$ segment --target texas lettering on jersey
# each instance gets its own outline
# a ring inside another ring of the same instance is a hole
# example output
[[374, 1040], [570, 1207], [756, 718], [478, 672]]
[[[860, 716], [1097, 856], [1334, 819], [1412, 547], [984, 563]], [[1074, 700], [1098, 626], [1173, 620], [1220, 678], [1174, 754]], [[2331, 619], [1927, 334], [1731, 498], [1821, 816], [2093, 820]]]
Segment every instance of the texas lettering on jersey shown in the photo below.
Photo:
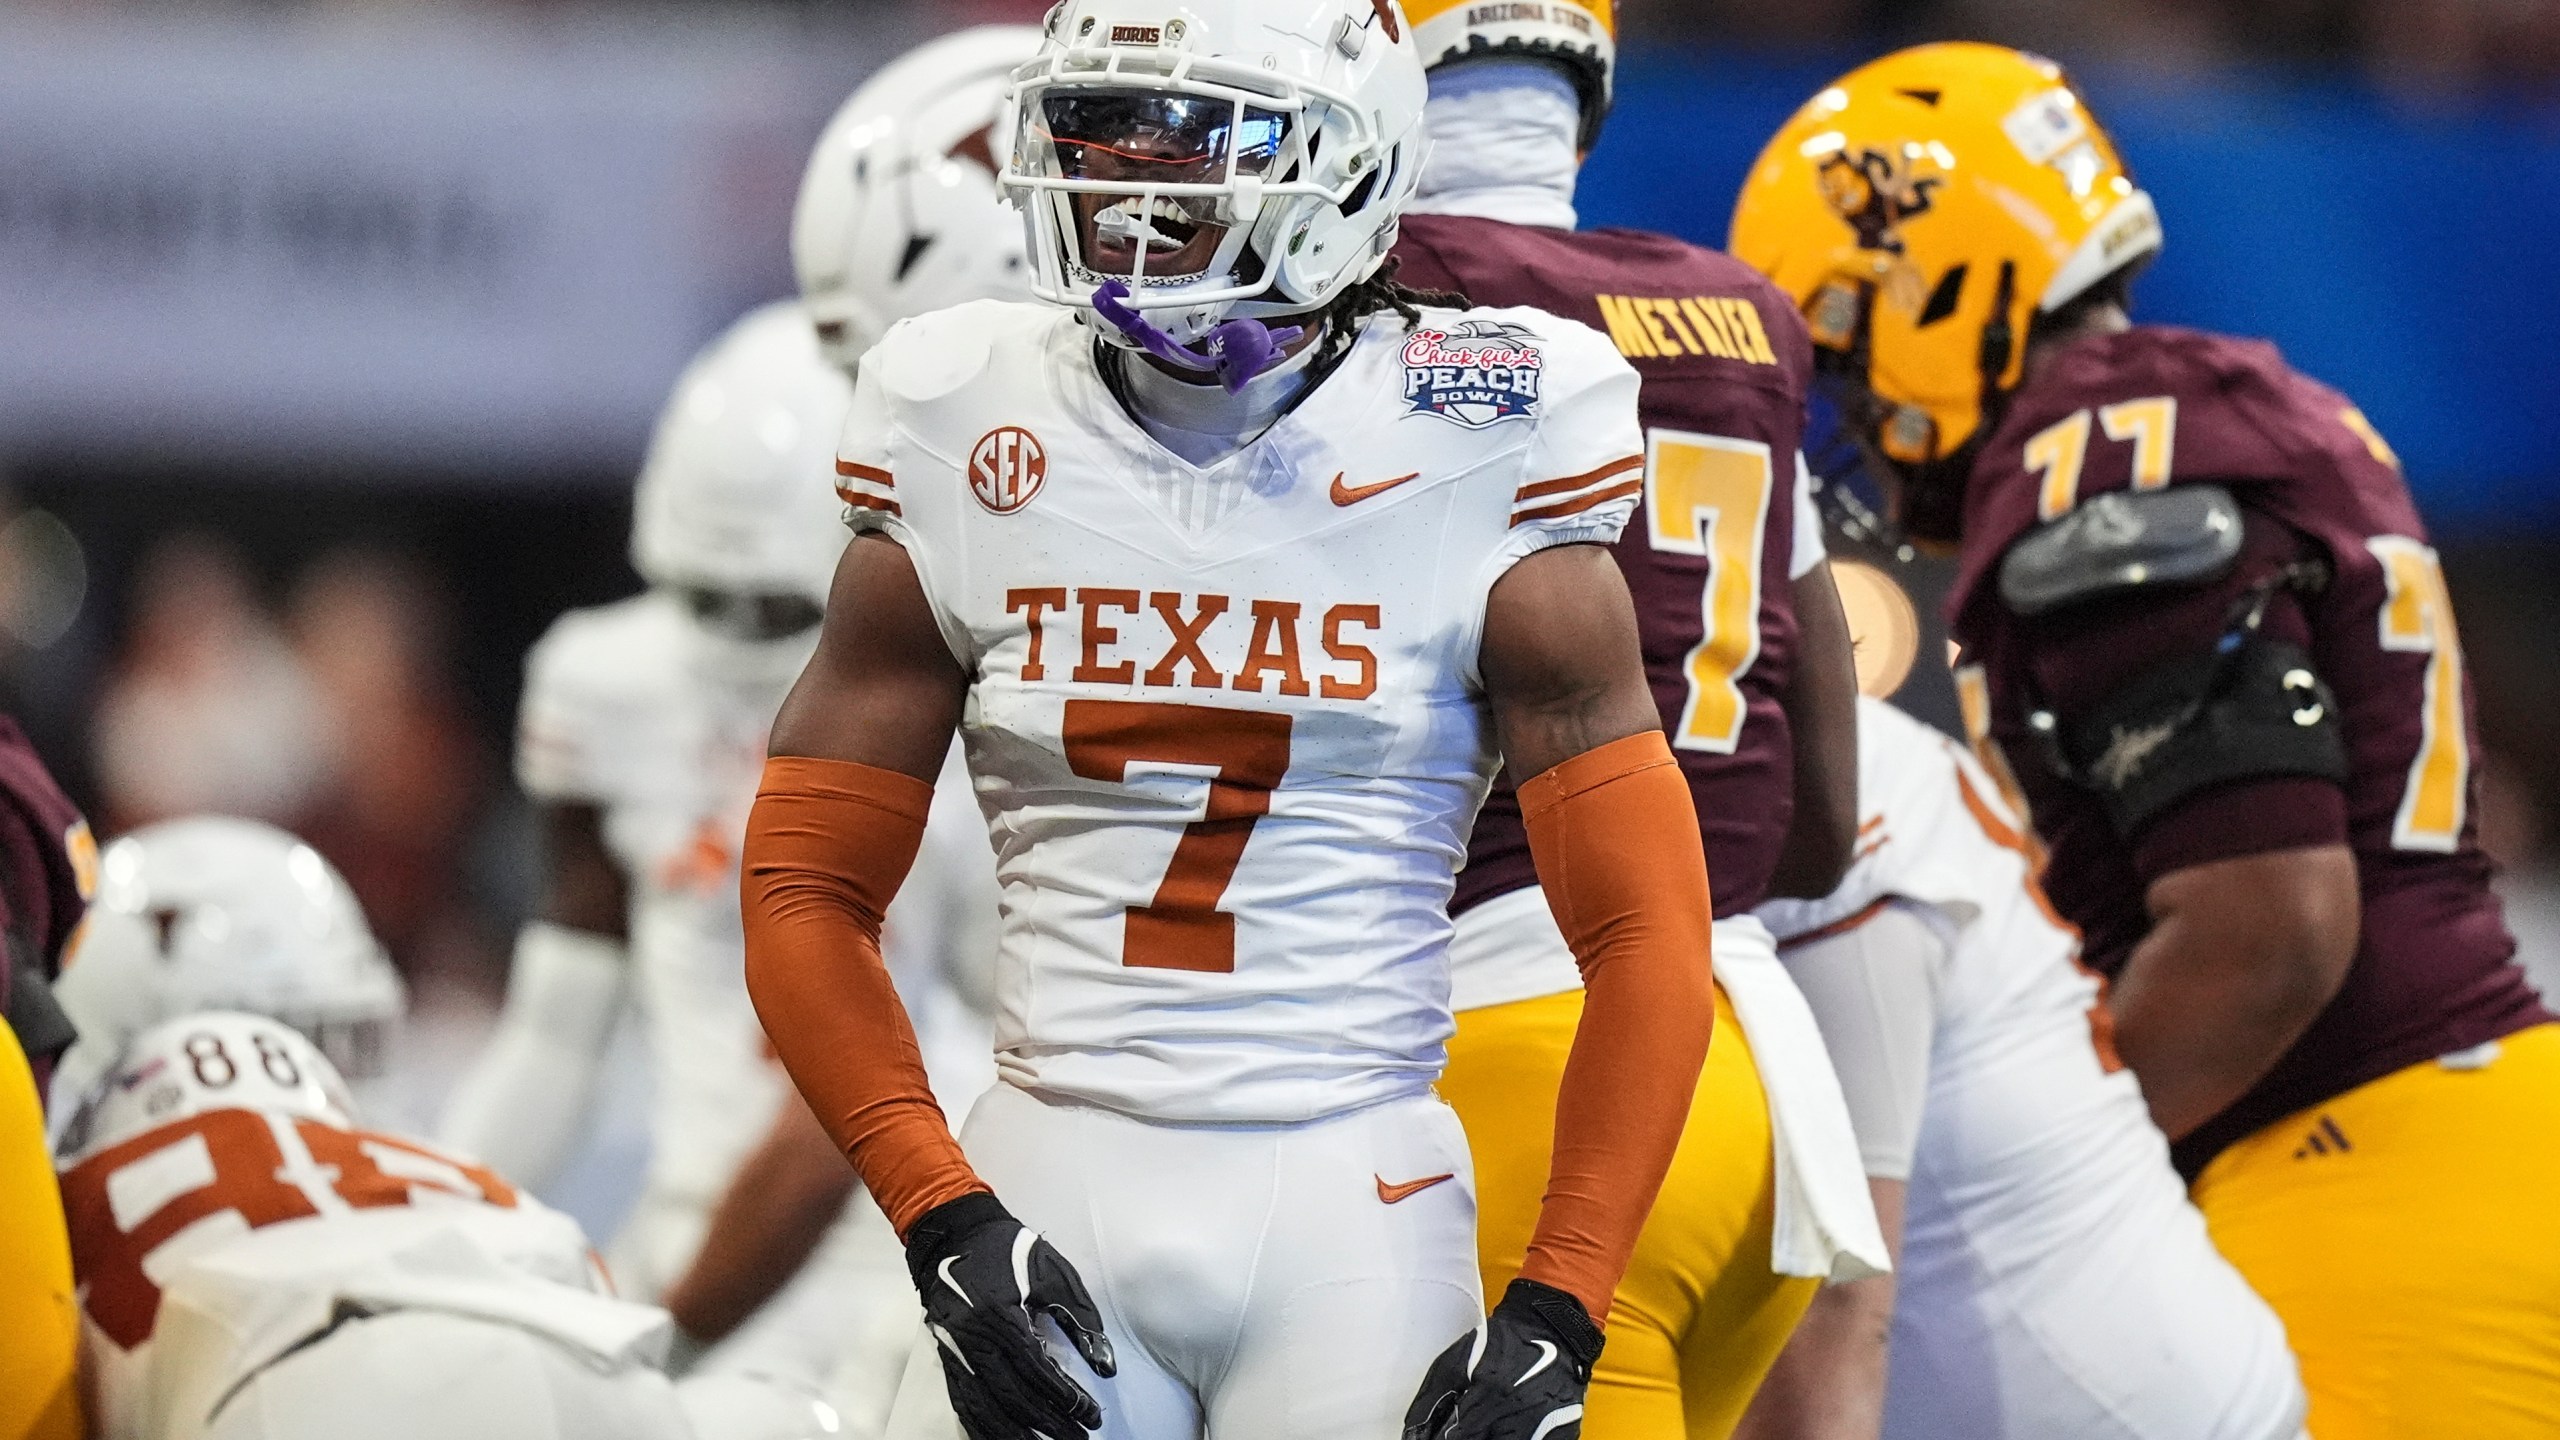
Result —
[[1031, 684], [1051, 678], [1051, 653], [1076, 656], [1065, 677], [1079, 684], [1253, 692], [1357, 701], [1369, 699], [1378, 684], [1378, 656], [1357, 638], [1380, 630], [1382, 607], [1376, 603], [1335, 602], [1312, 616], [1307, 602], [1156, 591], [1116, 586], [1009, 588], [1004, 609], [1024, 618], [1026, 639], [1015, 678]]

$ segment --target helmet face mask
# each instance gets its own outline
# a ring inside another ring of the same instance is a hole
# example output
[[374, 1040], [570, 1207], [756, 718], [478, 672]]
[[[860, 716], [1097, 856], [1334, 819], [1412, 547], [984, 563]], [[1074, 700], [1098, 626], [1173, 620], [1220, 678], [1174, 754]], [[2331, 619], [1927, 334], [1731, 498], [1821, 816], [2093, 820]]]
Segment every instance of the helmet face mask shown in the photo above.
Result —
[[798, 638], [817, 627], [825, 618], [822, 605], [797, 592], [742, 592], [704, 586], [675, 585], [670, 587], [696, 624], [711, 635], [734, 643], [763, 644]]
[[[1199, 0], [1172, 14], [1126, 0], [1070, 0], [1053, 12], [1042, 54], [1016, 71], [1012, 99], [1014, 148], [1001, 181], [1022, 210], [1035, 297], [1091, 313], [1094, 291], [1115, 280], [1130, 293], [1125, 303], [1179, 343], [1195, 342], [1230, 316], [1262, 319], [1311, 313], [1376, 270], [1395, 240], [1397, 219], [1419, 179], [1420, 119], [1428, 84], [1392, 0]], [[1106, 324], [1096, 327], [1112, 343], [1137, 344]]]
[[1063, 200], [1073, 222], [1072, 249], [1065, 262], [1073, 282], [1088, 289], [1118, 277], [1135, 289], [1223, 274], [1230, 286], [1250, 286], [1268, 267], [1247, 243], [1237, 182], [1267, 183], [1287, 146], [1291, 161], [1303, 163], [1303, 144], [1293, 132], [1292, 117], [1260, 105], [1144, 90], [1096, 87], [1053, 89], [1023, 129], [1017, 163], [1068, 183]]

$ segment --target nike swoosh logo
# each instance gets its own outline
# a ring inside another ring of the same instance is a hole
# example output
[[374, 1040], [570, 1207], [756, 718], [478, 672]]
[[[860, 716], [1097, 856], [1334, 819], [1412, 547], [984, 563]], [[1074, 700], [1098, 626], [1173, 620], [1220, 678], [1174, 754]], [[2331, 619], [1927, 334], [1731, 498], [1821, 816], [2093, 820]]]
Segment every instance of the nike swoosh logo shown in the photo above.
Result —
[[1552, 1343], [1544, 1340], [1531, 1341], [1541, 1352], [1540, 1358], [1513, 1382], [1515, 1387], [1524, 1383], [1554, 1363], [1560, 1353], [1558, 1347]]
[[1339, 507], [1349, 507], [1421, 477], [1419, 471], [1383, 481], [1357, 487], [1345, 487], [1343, 473], [1338, 472], [1331, 483], [1330, 496], [1332, 503]]
[[1381, 1177], [1374, 1177], [1378, 1196], [1382, 1203], [1392, 1205], [1439, 1184], [1455, 1179], [1454, 1173], [1445, 1173], [1392, 1185]]

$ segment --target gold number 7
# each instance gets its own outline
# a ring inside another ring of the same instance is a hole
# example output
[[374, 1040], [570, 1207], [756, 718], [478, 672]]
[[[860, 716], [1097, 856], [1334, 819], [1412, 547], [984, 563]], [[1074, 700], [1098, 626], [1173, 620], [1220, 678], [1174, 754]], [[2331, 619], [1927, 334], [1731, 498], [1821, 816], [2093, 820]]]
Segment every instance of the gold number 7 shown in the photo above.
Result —
[[2425, 653], [2428, 657], [2423, 684], [2420, 744], [2412, 760], [2393, 830], [2394, 848], [2448, 853], [2457, 849], [2466, 819], [2470, 759], [2463, 696], [2463, 657], [2453, 611], [2437, 552], [2411, 537], [2371, 536], [2366, 543], [2384, 569], [2388, 596], [2379, 613], [2379, 642], [2384, 651]]
[[1648, 434], [1645, 492], [1649, 542], [1656, 551], [1707, 557], [1710, 568], [1701, 600], [1703, 633], [1684, 661], [1689, 694], [1671, 738], [1678, 748], [1728, 754], [1736, 750], [1747, 712], [1739, 682], [1759, 657], [1763, 548], [1776, 479], [1771, 450], [1765, 443], [1657, 428]]
[[[2174, 458], [2177, 404], [2174, 396], [2157, 396], [2116, 403], [2093, 412], [2109, 440], [2133, 443], [2131, 488], [2136, 491], [2156, 490], [2169, 484]], [[2024, 468], [2041, 476], [2038, 497], [2038, 518], [2044, 521], [2058, 518], [2076, 506], [2082, 474], [2092, 436], [2092, 411], [2083, 409], [2065, 417], [2028, 440], [2024, 450]]]

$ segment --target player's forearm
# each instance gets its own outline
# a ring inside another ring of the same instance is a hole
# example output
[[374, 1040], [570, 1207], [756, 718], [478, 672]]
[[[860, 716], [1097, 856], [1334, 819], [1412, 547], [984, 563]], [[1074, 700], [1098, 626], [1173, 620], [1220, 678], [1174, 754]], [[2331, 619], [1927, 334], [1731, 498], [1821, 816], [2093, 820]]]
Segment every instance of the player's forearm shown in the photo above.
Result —
[[490, 1040], [449, 1101], [438, 1134], [445, 1145], [477, 1156], [498, 1172], [537, 1190], [551, 1181], [566, 1162], [584, 1127], [627, 983], [628, 964], [623, 945], [614, 940], [537, 921], [519, 932], [506, 1003]]
[[1894, 1277], [1885, 1274], [1829, 1287], [1816, 1296], [1758, 1390], [1742, 1424], [1734, 1432], [1735, 1440], [1873, 1440], [1881, 1433], [1889, 1354], [1888, 1340], [1895, 1289]]
[[679, 1328], [694, 1341], [707, 1346], [725, 1338], [784, 1287], [814, 1252], [857, 1189], [855, 1175], [805, 1104], [787, 1096], [765, 1138], [739, 1168], [712, 1215], [702, 1244], [688, 1270], [661, 1298]]
[[[1817, 1295], [1760, 1387], [1734, 1440], [1875, 1440], [1882, 1430], [1890, 1354], [1890, 1330], [1897, 1289], [1891, 1274], [1829, 1286]], [[1870, 1186], [1880, 1226], [1898, 1265], [1906, 1188], [1903, 1181], [1871, 1178]]]
[[2360, 921], [2354, 860], [2342, 845], [2241, 857], [2176, 871], [2154, 882], [2149, 896], [2155, 923], [2113, 984], [2110, 1000], [2118, 1052], [2140, 1078], [2155, 1121], [2172, 1139], [2182, 1138], [2237, 1101], [2274, 1067], [2334, 996], [2353, 958]]
[[1540, 880], [1586, 980], [1585, 1009], [1560, 1088], [1549, 1187], [1521, 1274], [1575, 1295], [1601, 1321], [1680, 1140], [1713, 1025], [1712, 914], [1704, 856], [1689, 791], [1658, 730], [1608, 744], [1543, 773], [1521, 788], [1521, 799]]
[[1790, 730], [1794, 772], [1792, 817], [1771, 891], [1782, 897], [1813, 899], [1829, 894], [1840, 882], [1850, 862], [1857, 825], [1857, 683], [1851, 634], [1828, 565], [1818, 565], [1791, 583], [1800, 647], [1784, 703]]
[[901, 1235], [932, 1207], [985, 1188], [967, 1164], [930, 1090], [911, 1024], [893, 986], [879, 945], [882, 916], [917, 854], [932, 788], [909, 775], [847, 762], [778, 757], [770, 762], [747, 832], [742, 893], [747, 936], [746, 973], [750, 996], [780, 1059], [832, 1140], [848, 1157]]

